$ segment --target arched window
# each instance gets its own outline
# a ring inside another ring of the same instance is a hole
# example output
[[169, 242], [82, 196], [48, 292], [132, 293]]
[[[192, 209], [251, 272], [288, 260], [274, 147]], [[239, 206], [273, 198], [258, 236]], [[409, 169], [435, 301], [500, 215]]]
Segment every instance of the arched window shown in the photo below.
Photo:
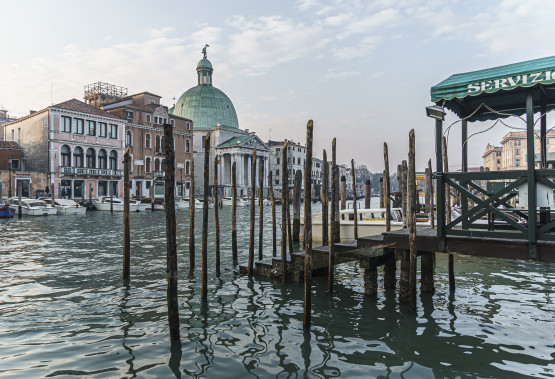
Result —
[[186, 175], [190, 175], [190, 163], [188, 160], [185, 165], [185, 171]]
[[126, 146], [132, 146], [132, 133], [129, 129], [127, 132], [126, 130]]
[[160, 152], [163, 153], [165, 152], [165, 139], [162, 135], [161, 138], [161, 145]]
[[109, 169], [116, 170], [117, 170], [118, 167], [117, 162], [117, 158], [118, 156], [116, 151], [114, 150], [113, 149], [110, 153], [109, 160]]
[[64, 144], [61, 148], [61, 166], [64, 167], [71, 167], [71, 152], [69, 146], [65, 145]]
[[89, 168], [95, 168], [96, 166], [96, 153], [94, 148], [88, 148], [86, 152], [86, 167]]
[[74, 150], [73, 156], [74, 158], [74, 167], [79, 167], [79, 168], [83, 167], [84, 159], [84, 153], [82, 148], [78, 146]]
[[102, 149], [98, 151], [98, 164], [100, 169], [106, 169], [107, 167], [107, 154], [106, 150]]
[[150, 150], [151, 146], [151, 137], [150, 133], [146, 133], [145, 138], [145, 148], [149, 148]]
[[186, 141], [185, 148], [185, 152], [188, 153], [190, 152], [190, 143], [188, 138]]
[[150, 173], [151, 171], [151, 158], [149, 157], [147, 157], [145, 161], [145, 173]]
[[155, 158], [154, 171], [160, 171], [160, 160], [157, 158]]
[[165, 171], [166, 169], [166, 160], [164, 159], [162, 159], [161, 164], [161, 171]]
[[156, 135], [155, 140], [155, 151], [158, 152], [156, 153], [161, 152], [161, 147], [160, 140], [161, 140], [159, 135]]

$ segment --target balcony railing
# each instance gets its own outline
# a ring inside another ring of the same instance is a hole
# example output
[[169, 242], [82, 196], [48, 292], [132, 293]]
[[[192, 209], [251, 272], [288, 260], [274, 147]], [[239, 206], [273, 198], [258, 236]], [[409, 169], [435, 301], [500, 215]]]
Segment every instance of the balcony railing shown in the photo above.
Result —
[[154, 176], [157, 177], [163, 177], [165, 176], [165, 172], [163, 171], [154, 171]]
[[119, 177], [123, 176], [123, 170], [105, 169], [92, 168], [72, 167], [60, 167], [60, 173], [66, 175], [92, 176], [111, 177]]

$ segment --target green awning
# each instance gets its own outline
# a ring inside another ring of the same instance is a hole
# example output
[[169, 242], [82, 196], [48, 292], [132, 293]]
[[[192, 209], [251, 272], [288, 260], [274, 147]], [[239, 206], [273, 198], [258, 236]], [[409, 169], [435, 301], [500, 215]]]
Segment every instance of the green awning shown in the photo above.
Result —
[[455, 74], [430, 89], [432, 101], [451, 110], [461, 117], [471, 114], [482, 105], [481, 109], [471, 119], [493, 119], [501, 116], [487, 109], [488, 107], [500, 112], [504, 112], [512, 114], [520, 114], [524, 113], [525, 100], [527, 88], [532, 87], [543, 88], [539, 91], [534, 90], [534, 102], [535, 108], [539, 106], [542, 97], [550, 109], [555, 101], [555, 94], [553, 94], [555, 87], [555, 56], [543, 58], [476, 71], [465, 73]]

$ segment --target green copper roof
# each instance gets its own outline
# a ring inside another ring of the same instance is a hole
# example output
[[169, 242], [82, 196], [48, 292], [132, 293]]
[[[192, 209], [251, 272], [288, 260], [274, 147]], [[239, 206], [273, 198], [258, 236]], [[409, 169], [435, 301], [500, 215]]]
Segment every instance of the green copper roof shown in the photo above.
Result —
[[172, 114], [193, 120], [194, 129], [209, 129], [215, 127], [219, 123], [220, 125], [238, 129], [239, 127], [236, 111], [230, 99], [220, 90], [210, 85], [198, 85], [185, 92], [178, 100]]
[[200, 69], [208, 69], [213, 70], [213, 68], [211, 63], [208, 59], [204, 58], [200, 60], [197, 65], [197, 70]]
[[220, 144], [219, 146], [223, 147], [224, 146], [233, 146], [239, 144], [244, 141], [251, 137], [250, 135], [245, 135], [247, 136], [235, 137], [230, 139]]

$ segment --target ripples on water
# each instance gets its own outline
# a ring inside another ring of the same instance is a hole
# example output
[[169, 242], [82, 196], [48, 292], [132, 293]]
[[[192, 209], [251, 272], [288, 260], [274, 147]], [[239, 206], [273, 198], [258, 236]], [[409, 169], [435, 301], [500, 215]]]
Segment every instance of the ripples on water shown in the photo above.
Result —
[[[437, 254], [436, 294], [420, 296], [417, 316], [398, 304], [396, 291], [384, 291], [381, 281], [378, 299], [364, 299], [362, 270], [355, 264], [338, 266], [333, 299], [328, 299], [326, 277], [313, 278], [313, 325], [309, 334], [302, 331], [303, 285], [240, 276], [232, 269], [229, 207], [220, 211], [222, 243], [222, 274], [219, 280], [215, 275], [213, 245], [209, 250], [209, 301], [206, 307], [201, 306], [200, 258], [202, 210], [196, 212], [197, 270], [190, 276], [188, 262], [188, 210], [178, 210], [179, 296], [182, 346], [170, 346], [167, 326], [165, 262], [165, 222], [163, 212], [132, 214], [131, 279], [127, 285], [122, 282], [122, 215], [91, 211], [84, 216], [65, 216], [0, 220], [0, 377], [53, 377], [67, 375], [94, 377], [272, 377], [282, 378], [291, 377], [502, 377], [531, 376], [552, 378], [555, 373], [555, 309], [553, 291], [555, 275], [551, 264], [455, 256], [457, 290], [454, 298], [449, 297], [445, 256]], [[247, 261], [249, 208], [238, 208], [238, 233], [241, 263]], [[271, 224], [268, 216], [265, 229], [265, 254], [271, 254]], [[212, 227], [208, 241], [214, 241]]]

